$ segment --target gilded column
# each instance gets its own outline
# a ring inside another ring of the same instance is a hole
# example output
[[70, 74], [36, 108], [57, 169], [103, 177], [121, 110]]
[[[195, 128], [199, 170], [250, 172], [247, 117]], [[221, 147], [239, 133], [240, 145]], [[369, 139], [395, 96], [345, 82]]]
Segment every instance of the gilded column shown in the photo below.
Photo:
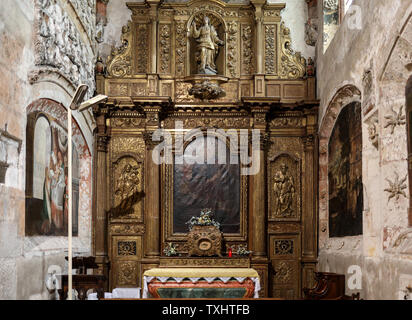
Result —
[[157, 73], [157, 25], [158, 23], [157, 8], [160, 2], [160, 1], [154, 0], [147, 1], [147, 3], [150, 4], [150, 10], [151, 32], [150, 54], [151, 57], [150, 72], [148, 73], [155, 74]]
[[263, 38], [263, 7], [266, 3], [266, 0], [253, 0], [250, 2], [254, 5], [255, 9], [256, 34], [256, 70], [257, 74], [262, 74], [264, 73], [263, 62], [263, 57], [264, 55], [263, 48], [264, 43]]
[[159, 162], [155, 163], [153, 156], [153, 148], [160, 142], [153, 141], [152, 138], [153, 133], [159, 126], [159, 114], [162, 108], [158, 107], [145, 107], [146, 115], [146, 131], [144, 135], [146, 147], [146, 193], [146, 202], [145, 217], [146, 221], [145, 250], [145, 256], [148, 258], [156, 258], [160, 256], [160, 167]]
[[314, 276], [317, 260], [317, 237], [318, 233], [317, 204], [317, 174], [318, 170], [317, 147], [317, 116], [316, 112], [307, 112], [307, 122], [306, 135], [303, 139], [305, 156], [305, 174], [304, 178], [305, 188], [303, 213], [302, 217], [303, 229], [303, 239], [305, 239], [302, 244], [303, 285], [303, 287], [312, 287], [314, 284]]
[[98, 106], [100, 107], [94, 108], [93, 112], [96, 120], [97, 127], [95, 137], [95, 151], [94, 184], [94, 210], [93, 214], [94, 218], [94, 237], [95, 241], [94, 246], [94, 254], [96, 258], [96, 262], [99, 266], [98, 272], [107, 276], [108, 278], [108, 257], [107, 234], [107, 209], [106, 205], [107, 201], [107, 156], [109, 137], [107, 133], [106, 121], [107, 107], [103, 105]]
[[252, 249], [254, 257], [267, 257], [266, 221], [265, 217], [266, 209], [266, 186], [265, 182], [266, 162], [266, 146], [268, 139], [266, 130], [267, 124], [266, 119], [266, 115], [270, 108], [260, 108], [252, 110], [254, 118], [254, 130], [258, 129], [260, 131], [259, 144], [259, 148], [258, 152], [252, 152], [253, 163], [259, 163], [259, 170], [255, 175], [251, 176], [252, 182], [252, 203], [251, 203], [253, 215], [252, 216]]

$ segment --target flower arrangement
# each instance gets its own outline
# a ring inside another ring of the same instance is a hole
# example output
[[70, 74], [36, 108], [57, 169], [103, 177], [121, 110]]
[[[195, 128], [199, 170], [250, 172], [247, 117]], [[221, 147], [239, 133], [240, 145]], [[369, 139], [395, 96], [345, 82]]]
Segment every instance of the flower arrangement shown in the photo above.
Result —
[[170, 257], [171, 256], [177, 256], [178, 254], [176, 245], [172, 243], [168, 243], [164, 250], [162, 251], [164, 252], [166, 256]]
[[248, 251], [246, 246], [240, 245], [235, 253], [236, 255], [243, 256], [247, 256], [252, 253], [252, 251]]
[[191, 231], [194, 226], [216, 226], [220, 231], [221, 226], [219, 222], [216, 221], [212, 218], [213, 214], [211, 210], [212, 209], [202, 209], [199, 217], [191, 217], [188, 222], [185, 223], [189, 225], [189, 231], [190, 229]]

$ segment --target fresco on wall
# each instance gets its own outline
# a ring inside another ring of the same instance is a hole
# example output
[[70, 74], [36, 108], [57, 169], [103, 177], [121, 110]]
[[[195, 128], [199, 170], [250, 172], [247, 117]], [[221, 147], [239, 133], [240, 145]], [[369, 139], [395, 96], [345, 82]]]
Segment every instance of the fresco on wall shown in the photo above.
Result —
[[[173, 226], [174, 233], [188, 233], [188, 228], [187, 221], [193, 216], [199, 216], [202, 209], [210, 208], [214, 214], [214, 219], [220, 223], [224, 233], [240, 233], [240, 168], [239, 164], [231, 164], [229, 160], [227, 164], [190, 164], [185, 161], [193, 156], [192, 150], [205, 149], [205, 158], [210, 154], [215, 154], [216, 150], [211, 149], [207, 141], [211, 139], [215, 140], [214, 136], [205, 138], [198, 138], [189, 144], [184, 153], [184, 164], [174, 164], [173, 207], [174, 205]], [[223, 148], [226, 152], [226, 159], [230, 159], [230, 151], [221, 140], [216, 139], [215, 148]]]
[[329, 162], [328, 166], [329, 188], [329, 237], [340, 237], [362, 235], [363, 194], [362, 171], [362, 138], [361, 115], [361, 107], [359, 103], [352, 103], [344, 108], [341, 112], [338, 118], [331, 136], [329, 144]]
[[[40, 113], [35, 121], [34, 130], [28, 130], [28, 140], [31, 140], [33, 144], [32, 155], [27, 157], [26, 161], [33, 161], [27, 168], [32, 168], [32, 172], [27, 172], [32, 178], [33, 183], [32, 188], [32, 195], [26, 197], [26, 217], [25, 221], [26, 229], [26, 235], [34, 235], [67, 236], [68, 216], [68, 192], [67, 187], [68, 165], [68, 143], [67, 132], [56, 119], [46, 114]], [[77, 151], [73, 143], [73, 212], [73, 235], [77, 237], [78, 229], [79, 179], [79, 161]]]

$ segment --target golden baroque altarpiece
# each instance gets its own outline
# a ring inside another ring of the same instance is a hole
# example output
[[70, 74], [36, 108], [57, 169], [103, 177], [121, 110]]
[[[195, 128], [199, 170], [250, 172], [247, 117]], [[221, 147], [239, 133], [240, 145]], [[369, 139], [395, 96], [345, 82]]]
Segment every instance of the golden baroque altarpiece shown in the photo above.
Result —
[[[301, 297], [302, 287], [312, 287], [317, 259], [317, 108], [319, 103], [315, 96], [315, 77], [306, 75], [306, 60], [291, 48], [290, 32], [280, 17], [285, 4], [267, 4], [263, 1], [251, 1], [249, 5], [231, 4], [217, 0], [210, 1], [128, 3], [133, 18], [122, 28], [122, 46], [113, 49], [103, 72], [97, 75], [97, 92], [109, 96], [108, 101], [93, 109], [96, 121], [94, 170], [94, 253], [100, 267], [99, 272], [108, 275], [108, 288], [141, 286], [143, 271], [163, 265], [172, 266], [192, 265], [202, 267], [222, 265], [229, 266], [250, 266], [259, 272], [262, 287], [261, 296], [292, 299]], [[187, 235], [173, 230], [173, 164], [156, 165], [152, 160], [152, 152], [156, 145], [152, 140], [153, 131], [161, 127], [175, 136], [175, 121], [182, 121], [184, 130], [198, 128], [204, 132], [208, 129], [260, 129], [261, 135], [259, 155], [261, 168], [256, 175], [242, 176], [239, 181], [239, 229], [235, 232], [224, 233], [223, 255], [227, 257], [227, 249], [241, 246], [253, 251], [249, 258], [203, 258], [187, 257]], [[181, 255], [177, 257], [165, 257], [164, 249], [172, 244]]]

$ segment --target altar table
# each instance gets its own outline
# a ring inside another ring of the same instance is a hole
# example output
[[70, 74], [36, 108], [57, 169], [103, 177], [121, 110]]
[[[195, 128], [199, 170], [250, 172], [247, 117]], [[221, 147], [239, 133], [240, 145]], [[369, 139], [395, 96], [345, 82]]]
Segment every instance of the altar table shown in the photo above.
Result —
[[143, 275], [144, 286], [143, 289], [143, 298], [148, 298], [149, 294], [155, 298], [259, 298], [258, 292], [261, 289], [259, 276], [256, 270], [249, 268], [154, 268], [146, 271]]

